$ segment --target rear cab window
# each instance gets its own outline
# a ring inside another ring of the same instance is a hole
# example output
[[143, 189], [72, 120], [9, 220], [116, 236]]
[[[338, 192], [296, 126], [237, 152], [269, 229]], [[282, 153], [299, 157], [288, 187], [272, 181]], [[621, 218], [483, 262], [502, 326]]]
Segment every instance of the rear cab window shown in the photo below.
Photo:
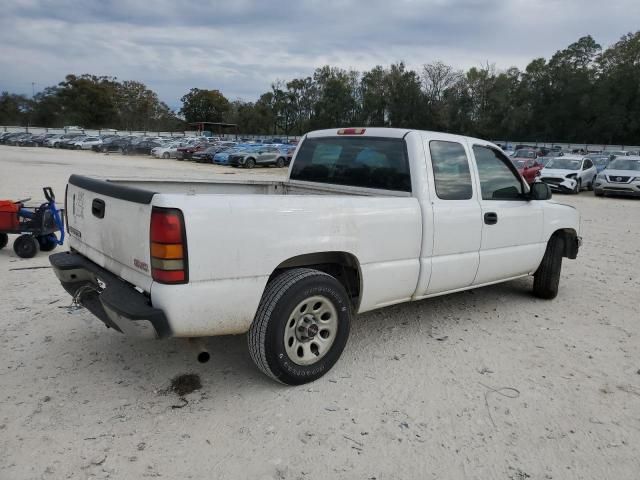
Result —
[[436, 194], [439, 199], [444, 200], [467, 200], [472, 198], [473, 194], [472, 183], [468, 160], [465, 149], [461, 144], [456, 142], [433, 140], [429, 144]]
[[326, 184], [345, 185], [357, 187], [405, 192], [411, 192], [411, 181], [409, 165], [404, 139], [396, 138], [336, 136], [337, 137], [314, 137], [305, 139], [300, 146], [290, 174], [290, 180], [306, 181]]

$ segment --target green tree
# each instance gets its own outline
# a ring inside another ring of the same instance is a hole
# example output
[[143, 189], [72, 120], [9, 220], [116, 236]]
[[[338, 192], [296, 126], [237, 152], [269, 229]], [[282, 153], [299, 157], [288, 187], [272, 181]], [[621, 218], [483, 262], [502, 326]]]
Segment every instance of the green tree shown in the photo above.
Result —
[[117, 112], [115, 102], [117, 83], [114, 77], [98, 76], [86, 74], [79, 76], [71, 74], [66, 76], [65, 80], [59, 84], [55, 94], [58, 98], [61, 111], [61, 117], [65, 124], [71, 124], [81, 126], [85, 128], [101, 128], [110, 126], [115, 124], [117, 120]]
[[180, 112], [188, 123], [203, 121], [214, 122], [222, 122], [230, 109], [230, 104], [226, 97], [218, 90], [208, 90], [193, 88], [180, 99], [183, 104]]
[[32, 102], [24, 95], [12, 94], [4, 90], [0, 95], [0, 125], [17, 125], [15, 126], [26, 125], [28, 121], [29, 123], [32, 106]]

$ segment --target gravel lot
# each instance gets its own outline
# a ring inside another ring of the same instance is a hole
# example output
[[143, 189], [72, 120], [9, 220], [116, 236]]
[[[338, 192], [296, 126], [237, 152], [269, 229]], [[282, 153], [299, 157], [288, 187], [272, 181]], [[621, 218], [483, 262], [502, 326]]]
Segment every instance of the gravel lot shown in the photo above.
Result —
[[[577, 261], [565, 261], [559, 297], [550, 303], [531, 296], [531, 278], [372, 312], [355, 319], [347, 348], [333, 371], [313, 384], [294, 388], [274, 384], [255, 369], [248, 355], [244, 336], [208, 339], [212, 360], [200, 366], [184, 340], [144, 341], [130, 339], [107, 329], [87, 311], [67, 309], [70, 300], [49, 269], [13, 270], [48, 265], [44, 252], [29, 261], [17, 258], [10, 247], [0, 252], [0, 479], [75, 478], [162, 478], [393, 479], [638, 479], [640, 466], [640, 200], [596, 198], [588, 191], [576, 196], [557, 195], [554, 200], [574, 205], [581, 210], [584, 245]], [[52, 186], [62, 201], [66, 179], [72, 173], [117, 177], [162, 178], [213, 178], [216, 174], [253, 175], [284, 175], [276, 168], [247, 171], [174, 161], [33, 148], [0, 147], [0, 198], [42, 198], [41, 187]], [[181, 398], [167, 390], [173, 377], [183, 373], [199, 374], [203, 387]]]

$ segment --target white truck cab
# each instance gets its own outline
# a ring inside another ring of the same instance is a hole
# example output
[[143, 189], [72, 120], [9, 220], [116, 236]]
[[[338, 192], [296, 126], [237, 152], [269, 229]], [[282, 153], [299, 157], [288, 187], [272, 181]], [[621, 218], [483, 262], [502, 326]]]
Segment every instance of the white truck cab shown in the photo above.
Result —
[[387, 306], [534, 275], [533, 292], [542, 299], [557, 296], [562, 257], [576, 258], [580, 244], [579, 215], [575, 208], [550, 201], [551, 193], [547, 184], [535, 183], [530, 188], [500, 148], [484, 140], [436, 132], [379, 128], [347, 128], [310, 132], [300, 141], [285, 181], [174, 181], [100, 180], [73, 175], [69, 181], [66, 202], [71, 251], [49, 257], [62, 286], [108, 326], [127, 334], [190, 337], [248, 333], [251, 356], [262, 371], [282, 383], [299, 384], [319, 378], [335, 364], [348, 338], [350, 318], [355, 314]]

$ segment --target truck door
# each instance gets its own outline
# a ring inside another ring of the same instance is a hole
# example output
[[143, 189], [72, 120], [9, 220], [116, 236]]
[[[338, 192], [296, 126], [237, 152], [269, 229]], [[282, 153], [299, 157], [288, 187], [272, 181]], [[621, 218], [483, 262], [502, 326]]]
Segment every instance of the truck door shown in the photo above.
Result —
[[479, 263], [479, 253], [482, 230], [479, 199], [473, 180], [469, 159], [468, 146], [456, 137], [443, 135], [432, 137], [425, 143], [425, 148], [430, 189], [431, 204], [433, 212], [433, 248], [431, 260], [431, 276], [427, 289], [423, 294], [429, 295], [470, 286], [475, 278]]
[[527, 190], [515, 168], [506, 156], [490, 145], [473, 144], [472, 149], [480, 185], [480, 201], [482, 213], [482, 236], [480, 254], [480, 263], [474, 284], [479, 285], [530, 273], [536, 270], [546, 247], [542, 242], [543, 232], [543, 211], [541, 202], [528, 201], [526, 197]]

